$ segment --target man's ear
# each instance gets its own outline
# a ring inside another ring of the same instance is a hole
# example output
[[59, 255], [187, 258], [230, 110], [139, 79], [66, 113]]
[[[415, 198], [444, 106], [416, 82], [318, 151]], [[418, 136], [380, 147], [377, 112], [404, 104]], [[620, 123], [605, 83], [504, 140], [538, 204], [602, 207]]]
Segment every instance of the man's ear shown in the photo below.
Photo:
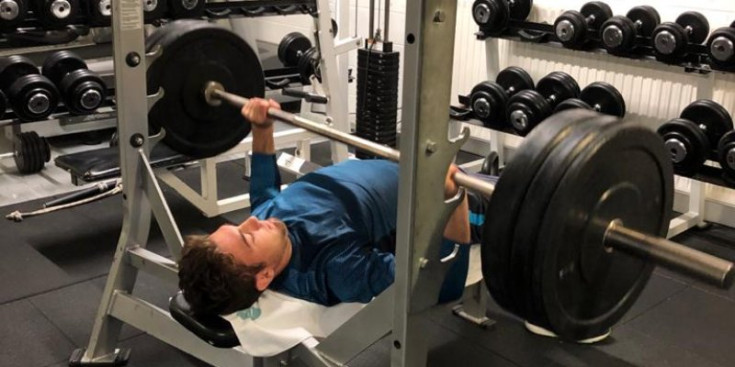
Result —
[[255, 284], [257, 289], [262, 292], [267, 288], [274, 278], [275, 273], [271, 267], [266, 267], [261, 270], [256, 274], [255, 279]]

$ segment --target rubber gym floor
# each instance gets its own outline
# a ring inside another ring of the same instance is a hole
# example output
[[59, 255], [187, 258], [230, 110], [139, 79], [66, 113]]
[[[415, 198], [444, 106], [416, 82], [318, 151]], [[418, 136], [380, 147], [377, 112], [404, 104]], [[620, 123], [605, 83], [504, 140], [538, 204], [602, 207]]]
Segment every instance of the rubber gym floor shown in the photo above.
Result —
[[[491, 304], [487, 315], [498, 322], [493, 329], [482, 330], [453, 316], [448, 305], [438, 306], [428, 311], [424, 327], [429, 348], [429, 366], [735, 366], [735, 290], [721, 291], [665, 270], [657, 270], [638, 301], [613, 331], [612, 337], [594, 346], [577, 345], [529, 334], [518, 319]], [[121, 226], [121, 198], [117, 196], [84, 206], [18, 222], [0, 221], [0, 358], [0, 366], [63, 367], [73, 349], [86, 346]], [[130, 366], [204, 366], [208, 365], [129, 326], [124, 326], [118, 346], [132, 348]], [[195, 208], [165, 186], [165, 194], [183, 234], [211, 231], [226, 221], [239, 221], [247, 216], [247, 211], [233, 212], [215, 219], [205, 219]], [[690, 230], [675, 240], [735, 261], [735, 230], [714, 225], [709, 230]], [[135, 293], [162, 307], [177, 289], [140, 272]], [[220, 164], [220, 192], [225, 196], [247, 191], [247, 182], [243, 179], [241, 161]], [[390, 336], [377, 343], [350, 362], [350, 366], [389, 366]], [[166, 249], [160, 233], [154, 224], [148, 247], [164, 254]], [[13, 210], [38, 208], [47, 198], [4, 207], [0, 212], [4, 215]], [[179, 176], [195, 185], [198, 181], [198, 170], [189, 169], [176, 172]], [[324, 145], [316, 147], [313, 157], [318, 164], [328, 158]]]

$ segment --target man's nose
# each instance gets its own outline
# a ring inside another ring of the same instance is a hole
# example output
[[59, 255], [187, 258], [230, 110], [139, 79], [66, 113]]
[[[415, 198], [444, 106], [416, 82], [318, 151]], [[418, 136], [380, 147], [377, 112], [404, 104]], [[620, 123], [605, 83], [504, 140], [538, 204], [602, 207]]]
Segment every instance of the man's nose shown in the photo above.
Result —
[[243, 222], [240, 226], [241, 231], [242, 230], [254, 230], [258, 228], [259, 226], [259, 221], [255, 216], [251, 216]]

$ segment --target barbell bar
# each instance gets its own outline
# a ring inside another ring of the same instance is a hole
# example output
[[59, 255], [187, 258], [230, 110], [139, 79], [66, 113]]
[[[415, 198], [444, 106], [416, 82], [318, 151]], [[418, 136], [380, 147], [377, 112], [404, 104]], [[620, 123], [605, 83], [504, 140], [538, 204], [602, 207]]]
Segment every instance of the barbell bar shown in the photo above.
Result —
[[[735, 267], [733, 263], [717, 257], [656, 236], [648, 235], [626, 227], [614, 219], [609, 223], [599, 225], [607, 225], [603, 239], [606, 251], [619, 250], [634, 256], [652, 261], [657, 264], [679, 272], [685, 273], [721, 288], [731, 288], [735, 274]], [[269, 108], [267, 114], [270, 117], [342, 143], [364, 150], [381, 157], [396, 162], [400, 160], [400, 152], [396, 150], [338, 130], [285, 111]], [[250, 99], [226, 92], [220, 82], [208, 81], [203, 88], [203, 97], [210, 106], [219, 106], [222, 101], [241, 109]], [[454, 176], [455, 182], [461, 186], [490, 197], [496, 188], [494, 184], [458, 171]]]

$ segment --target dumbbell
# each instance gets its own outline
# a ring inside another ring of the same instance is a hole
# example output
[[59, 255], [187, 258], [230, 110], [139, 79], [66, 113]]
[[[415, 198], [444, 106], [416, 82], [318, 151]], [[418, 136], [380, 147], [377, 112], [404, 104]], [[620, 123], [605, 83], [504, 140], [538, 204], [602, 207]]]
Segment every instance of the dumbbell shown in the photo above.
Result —
[[31, 0], [32, 7], [34, 15], [47, 27], [51, 27], [54, 28], [70, 24], [76, 21], [81, 12], [79, 0]]
[[709, 156], [715, 157], [718, 143], [725, 133], [733, 129], [733, 121], [729, 113], [719, 104], [710, 100], [697, 100], [685, 108], [678, 118], [670, 120], [659, 127], [658, 132], [662, 137], [670, 154], [676, 173], [685, 176], [692, 176], [697, 172]]
[[[205, 0], [168, 0], [168, 6], [169, 12], [173, 18], [177, 19], [182, 18], [187, 18], [198, 17], [202, 15], [204, 11], [205, 4]], [[152, 1], [166, 1], [164, 0], [149, 0]]]
[[519, 135], [524, 136], [530, 132], [535, 126], [552, 114], [557, 105], [563, 101], [572, 98], [578, 98], [580, 93], [580, 89], [578, 84], [575, 79], [568, 74], [556, 71], [551, 73], [540, 80], [537, 85], [535, 90], [524, 90], [517, 93], [509, 99], [507, 110], [507, 119], [512, 127]]
[[46, 118], [56, 109], [59, 99], [59, 93], [53, 82], [41, 74], [35, 64], [25, 56], [14, 55], [0, 58], [0, 88], [6, 95], [10, 105], [20, 120], [27, 121], [39, 120]]
[[298, 32], [292, 32], [283, 37], [279, 44], [278, 51], [278, 59], [286, 66], [296, 66], [303, 83], [308, 83], [311, 75], [315, 75], [321, 81], [319, 65], [320, 54], [316, 47], [312, 47], [310, 40], [305, 36]]
[[473, 18], [477, 25], [484, 31], [490, 34], [498, 34], [505, 30], [510, 19], [522, 21], [526, 19], [530, 13], [533, 5], [533, 0], [475, 0], [472, 7], [472, 12]]
[[558, 104], [554, 111], [554, 113], [569, 109], [578, 108], [593, 110], [601, 113], [620, 117], [624, 117], [626, 113], [626, 106], [624, 98], [617, 88], [610, 84], [603, 82], [594, 82], [583, 89], [580, 94], [579, 98], [573, 98], [567, 99]]
[[45, 137], [41, 137], [34, 131], [16, 133], [13, 138], [13, 152], [10, 153], [0, 154], [0, 159], [13, 158], [19, 172], [23, 174], [28, 174], [38, 172], [42, 170], [46, 162], [50, 161], [50, 147]]
[[612, 10], [606, 3], [598, 1], [593, 1], [583, 5], [579, 12], [572, 10], [566, 11], [555, 20], [554, 27], [554, 31], [557, 38], [565, 48], [582, 48], [589, 40], [589, 36], [593, 34], [592, 30], [598, 30], [602, 25], [606, 21], [613, 16]]
[[650, 6], [638, 6], [629, 10], [626, 16], [614, 16], [603, 23], [600, 32], [600, 37], [603, 46], [610, 54], [623, 55], [629, 53], [636, 45], [636, 39], [638, 36], [647, 37], [651, 35], [655, 27], [659, 25], [661, 21], [660, 16], [656, 9]]
[[278, 58], [284, 66], [297, 66], [301, 57], [302, 57], [303, 53], [312, 47], [312, 43], [306, 36], [299, 32], [291, 32], [282, 38], [278, 47]]
[[81, 115], [94, 113], [105, 100], [107, 90], [104, 81], [94, 72], [90, 70], [84, 60], [76, 54], [70, 51], [65, 50], [54, 53], [47, 57], [42, 67], [42, 74], [50, 80], [56, 85], [62, 96], [64, 103], [71, 114]]
[[728, 27], [723, 27], [716, 30], [711, 34], [707, 43], [707, 48], [711, 64], [713, 68], [724, 70], [735, 70], [735, 21]]
[[26, 17], [28, 11], [27, 0], [0, 0], [0, 29], [5, 30], [15, 30], [19, 24], [21, 24]]
[[[165, 0], [141, 0], [143, 5], [144, 17], [144, 21], [148, 23], [158, 19], [164, 18], [169, 10], [169, 6]], [[201, 15], [204, 10], [200, 9], [193, 16]], [[173, 15], [173, 17], [178, 17], [178, 15]], [[199, 2], [203, 4], [203, 0]]]
[[691, 11], [680, 14], [675, 23], [669, 22], [665, 22], [657, 26], [654, 30], [651, 36], [652, 46], [657, 59], [666, 62], [677, 62], [682, 57], [686, 56], [688, 52], [687, 48], [689, 43], [696, 44], [700, 44], [705, 41], [709, 32], [709, 23], [706, 17], [702, 13]]
[[505, 108], [509, 98], [520, 91], [534, 88], [534, 83], [531, 77], [526, 71], [519, 67], [511, 66], [501, 71], [497, 76], [495, 82], [485, 81], [478, 84], [471, 89], [470, 100], [470, 105], [476, 117], [482, 121], [484, 126], [491, 128], [499, 128], [504, 125], [500, 123], [505, 119]]
[[718, 160], [725, 174], [726, 179], [731, 182], [735, 182], [735, 131], [731, 130], [722, 136], [718, 144]]
[[479, 172], [486, 175], [499, 176], [500, 174], [499, 159], [499, 155], [494, 151], [490, 151], [489, 153], [483, 161]]

